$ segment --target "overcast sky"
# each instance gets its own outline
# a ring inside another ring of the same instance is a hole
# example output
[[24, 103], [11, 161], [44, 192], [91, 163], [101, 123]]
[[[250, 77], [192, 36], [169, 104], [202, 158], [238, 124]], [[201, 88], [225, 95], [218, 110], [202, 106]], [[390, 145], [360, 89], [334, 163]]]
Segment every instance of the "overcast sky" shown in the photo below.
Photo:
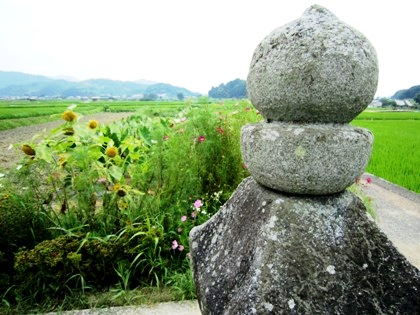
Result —
[[420, 0], [383, 1], [363, 0], [321, 0], [317, 1], [295, 0], [241, 0], [89, 0], [0, 0], [0, 71], [18, 71], [49, 76], [71, 76], [78, 79], [105, 78], [127, 81], [146, 79], [184, 87], [190, 90], [206, 94], [210, 88], [237, 78], [246, 79], [253, 52], [260, 41], [273, 30], [301, 16], [305, 9], [315, 3], [325, 6], [339, 18], [365, 34], [377, 51], [379, 63], [379, 83], [377, 96], [390, 96], [397, 90], [420, 84], [420, 52], [419, 29]]

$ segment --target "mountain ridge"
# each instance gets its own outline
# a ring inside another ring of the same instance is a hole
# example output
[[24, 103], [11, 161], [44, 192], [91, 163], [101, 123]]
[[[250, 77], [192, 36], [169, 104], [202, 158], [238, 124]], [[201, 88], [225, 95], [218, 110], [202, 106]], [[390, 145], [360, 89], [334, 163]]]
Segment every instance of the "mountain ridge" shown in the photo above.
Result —
[[416, 95], [420, 93], [420, 85], [415, 85], [417, 86], [413, 86], [407, 89], [398, 90], [392, 97], [391, 95], [391, 99], [399, 100], [408, 99], [416, 97]]
[[62, 79], [57, 79], [40, 75], [27, 74], [22, 72], [0, 71], [0, 97], [61, 97], [65, 98], [70, 97], [90, 97], [94, 96], [99, 97], [103, 96], [116, 97], [131, 97], [141, 95], [148, 95], [155, 94], [162, 97], [173, 98], [177, 98], [178, 94], [182, 93], [184, 97], [189, 97], [198, 96], [199, 94], [182, 87], [174, 86], [170, 84], [141, 79], [137, 81], [126, 81], [107, 79], [91, 79], [80, 81], [70, 81]]

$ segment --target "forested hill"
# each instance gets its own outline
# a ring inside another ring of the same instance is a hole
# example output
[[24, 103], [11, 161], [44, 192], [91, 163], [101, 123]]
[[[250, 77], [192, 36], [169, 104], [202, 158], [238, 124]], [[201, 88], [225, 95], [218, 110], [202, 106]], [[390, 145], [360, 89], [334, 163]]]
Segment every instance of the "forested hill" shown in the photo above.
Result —
[[19, 72], [10, 72], [0, 71], [0, 97], [65, 97], [90, 96], [114, 96], [129, 97], [135, 95], [162, 96], [172, 98], [176, 98], [181, 94], [185, 97], [197, 96], [199, 94], [189, 91], [188, 89], [163, 83], [155, 83], [151, 81], [143, 80], [139, 82], [123, 81], [104, 79], [93, 79], [77, 82], [51, 78], [43, 76], [27, 74]]
[[418, 86], [414, 86], [408, 89], [398, 91], [390, 98], [398, 100], [409, 99], [415, 98], [417, 94], [420, 94], [420, 85], [416, 85]]
[[247, 97], [247, 93], [246, 82], [245, 80], [238, 79], [234, 79], [236, 80], [230, 81], [226, 84], [223, 83], [216, 87], [212, 87], [212, 88], [208, 93], [209, 97], [216, 98], [238, 98], [238, 99]]

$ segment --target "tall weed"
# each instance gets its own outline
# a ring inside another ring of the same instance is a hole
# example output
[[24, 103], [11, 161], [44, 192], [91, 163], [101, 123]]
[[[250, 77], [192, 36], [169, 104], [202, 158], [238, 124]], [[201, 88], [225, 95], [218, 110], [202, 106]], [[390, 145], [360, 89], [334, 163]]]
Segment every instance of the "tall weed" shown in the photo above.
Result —
[[87, 290], [95, 291], [107, 288], [117, 288], [116, 298], [124, 297], [126, 291], [137, 286], [161, 286], [170, 285], [175, 288], [179, 297], [187, 298], [193, 296], [192, 280], [183, 275], [189, 272], [188, 253], [188, 235], [191, 228], [207, 221], [229, 197], [239, 183], [248, 173], [242, 162], [239, 145], [240, 126], [263, 119], [247, 101], [184, 106], [174, 115], [160, 114], [154, 111], [151, 115], [136, 115], [111, 125], [101, 126], [100, 122], [78, 123], [79, 114], [71, 107], [61, 115], [65, 122], [48, 134], [39, 136], [40, 140], [22, 144], [21, 148], [26, 155], [18, 169], [7, 175], [4, 181], [12, 194], [23, 199], [24, 192], [30, 193], [31, 208], [40, 210], [36, 214], [45, 221], [44, 230], [48, 233], [30, 246], [13, 250], [14, 270], [9, 270], [13, 280], [8, 283], [17, 285], [7, 293], [11, 300], [37, 304], [47, 295], [52, 299], [63, 299], [63, 291], [78, 297]]

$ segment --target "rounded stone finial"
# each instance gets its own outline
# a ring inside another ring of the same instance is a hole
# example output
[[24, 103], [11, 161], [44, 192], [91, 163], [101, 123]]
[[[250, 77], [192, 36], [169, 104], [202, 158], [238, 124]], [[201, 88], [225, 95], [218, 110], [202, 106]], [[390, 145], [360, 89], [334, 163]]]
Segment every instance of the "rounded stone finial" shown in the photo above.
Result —
[[319, 195], [336, 193], [343, 190], [355, 182], [357, 178], [361, 176], [369, 160], [373, 141], [373, 136], [371, 132], [362, 128], [352, 127], [346, 124], [294, 124], [282, 122], [274, 122], [272, 123], [260, 123], [244, 125], [241, 131], [241, 149], [243, 159], [254, 179], [261, 184], [272, 189], [290, 193]]
[[341, 21], [330, 11], [318, 5], [314, 5], [306, 10], [302, 17], [275, 30], [264, 39], [255, 50], [251, 63], [247, 81], [247, 87], [250, 100], [266, 119], [276, 121], [320, 123], [348, 123], [367, 107], [373, 98], [376, 91], [378, 78], [378, 66], [376, 53], [374, 48], [364, 35]]

